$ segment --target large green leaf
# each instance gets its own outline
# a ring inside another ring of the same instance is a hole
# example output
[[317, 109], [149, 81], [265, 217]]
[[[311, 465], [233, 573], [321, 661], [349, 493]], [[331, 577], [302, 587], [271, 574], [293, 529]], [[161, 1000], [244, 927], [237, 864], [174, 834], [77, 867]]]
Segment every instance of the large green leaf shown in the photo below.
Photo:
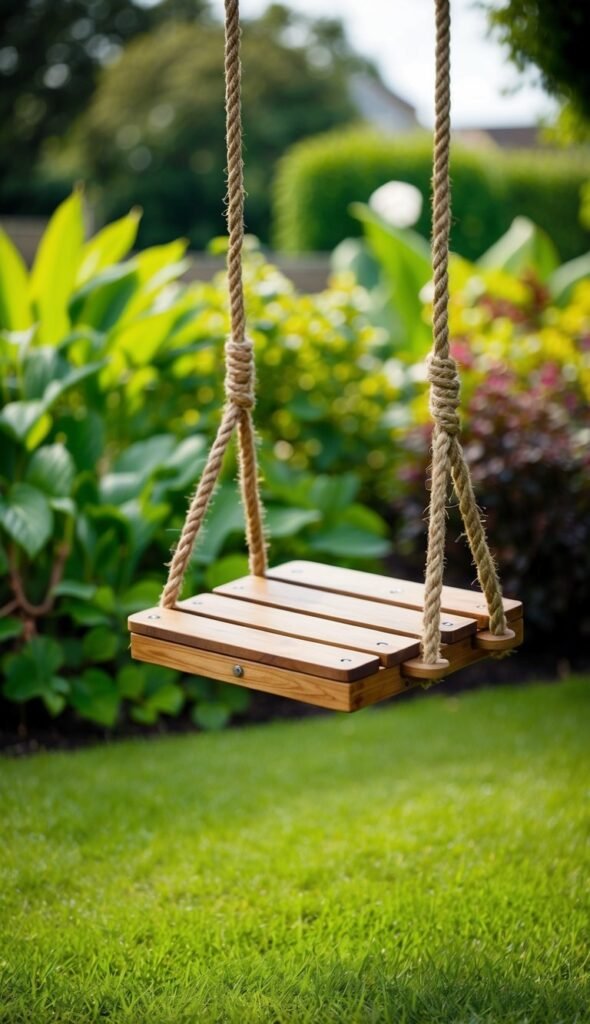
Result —
[[113, 469], [115, 473], [138, 473], [144, 480], [154, 470], [167, 461], [173, 454], [176, 444], [176, 440], [173, 434], [160, 434], [128, 446], [115, 462]]
[[590, 252], [589, 252], [562, 265], [551, 274], [547, 283], [554, 302], [558, 305], [565, 305], [570, 299], [577, 284], [585, 280], [590, 280]]
[[15, 331], [24, 330], [30, 327], [33, 322], [28, 292], [28, 276], [25, 264], [20, 254], [5, 232], [0, 227], [0, 327]]
[[70, 494], [75, 474], [75, 468], [73, 460], [69, 452], [63, 444], [56, 443], [39, 448], [33, 455], [29, 464], [26, 475], [26, 481], [48, 495], [55, 497], [62, 497]]
[[125, 216], [108, 225], [101, 230], [91, 239], [84, 246], [76, 281], [78, 286], [83, 284], [106, 268], [116, 264], [126, 256], [133, 246], [137, 236], [137, 232], [142, 213], [141, 209], [136, 207]]
[[59, 378], [53, 380], [47, 385], [43, 397], [37, 400], [11, 402], [4, 406], [0, 414], [0, 429], [25, 445], [31, 450], [41, 443], [51, 426], [51, 420], [48, 413], [55, 402], [68, 390], [95, 374], [104, 366], [104, 361], [75, 368]]
[[8, 640], [21, 636], [24, 628], [24, 623], [22, 619], [9, 616], [0, 617], [0, 643], [6, 642]]
[[231, 554], [218, 559], [208, 566], [205, 572], [205, 581], [206, 587], [210, 590], [247, 575], [249, 570], [249, 565], [248, 556], [241, 554]]
[[51, 426], [51, 419], [47, 415], [45, 402], [41, 400], [31, 400], [29, 401], [18, 401], [7, 403], [0, 413], [0, 430], [19, 441], [25, 442], [34, 428], [37, 427], [38, 444], [46, 435]]
[[430, 249], [424, 238], [410, 229], [397, 229], [386, 223], [365, 204], [354, 203], [350, 210], [363, 224], [366, 240], [371, 252], [380, 265], [384, 282], [387, 286], [392, 314], [390, 329], [395, 341], [413, 358], [421, 356], [431, 344], [431, 329], [423, 318], [423, 301], [421, 295], [422, 290], [432, 277]]
[[80, 325], [105, 333], [112, 329], [119, 321], [127, 305], [137, 290], [139, 281], [134, 260], [108, 268], [87, 282], [73, 295], [69, 307], [69, 314], [73, 324]]
[[120, 694], [115, 681], [103, 671], [98, 669], [89, 669], [72, 681], [71, 703], [82, 716], [106, 727], [111, 727], [115, 724], [120, 704]]
[[515, 275], [520, 275], [527, 272], [533, 272], [543, 281], [547, 280], [560, 264], [557, 251], [547, 233], [525, 217], [516, 217], [508, 231], [477, 261], [479, 266], [485, 269], [500, 269]]
[[217, 491], [207, 515], [203, 531], [196, 544], [193, 557], [197, 563], [208, 565], [217, 558], [229, 536], [244, 530], [244, 513], [235, 485], [223, 483]]
[[124, 354], [130, 364], [134, 366], [143, 366], [152, 363], [158, 353], [169, 339], [179, 312], [173, 308], [158, 312], [147, 314], [136, 321], [127, 324], [117, 329], [112, 333], [110, 342], [115, 353], [120, 352]]
[[392, 548], [391, 543], [386, 539], [369, 532], [347, 524], [340, 524], [329, 530], [316, 535], [310, 540], [309, 545], [312, 550], [336, 557], [351, 558], [381, 558], [390, 553]]
[[63, 700], [55, 699], [63, 696], [68, 688], [67, 682], [55, 674], [63, 662], [63, 656], [59, 644], [51, 638], [40, 636], [34, 636], [22, 651], [6, 660], [6, 681], [3, 689], [4, 697], [17, 702], [24, 702], [35, 697], [43, 698], [51, 713], [57, 713], [63, 708]]
[[307, 526], [320, 520], [322, 515], [317, 511], [311, 509], [289, 508], [266, 506], [266, 525], [269, 533], [272, 538], [290, 537], [296, 535]]
[[41, 491], [27, 483], [14, 483], [10, 489], [6, 498], [0, 500], [0, 523], [8, 535], [32, 558], [36, 556], [50, 537], [53, 529], [53, 514], [47, 498]]
[[118, 638], [116, 632], [106, 626], [98, 625], [85, 634], [83, 641], [83, 652], [86, 660], [92, 662], [105, 662], [110, 661], [115, 657], [118, 647]]
[[76, 190], [55, 211], [40, 243], [31, 273], [30, 284], [30, 294], [36, 318], [39, 322], [38, 340], [47, 344], [55, 343], [68, 331], [70, 325], [67, 308], [82, 253], [84, 227], [83, 218], [82, 196], [80, 190]]

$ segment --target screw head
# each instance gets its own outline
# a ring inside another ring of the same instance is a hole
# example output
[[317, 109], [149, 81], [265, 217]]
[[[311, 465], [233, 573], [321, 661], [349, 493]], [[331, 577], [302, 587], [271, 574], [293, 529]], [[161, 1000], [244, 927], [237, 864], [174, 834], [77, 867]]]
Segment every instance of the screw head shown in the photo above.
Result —
[[202, 601], [197, 599], [191, 599], [190, 604], [193, 606], [198, 606], [202, 604]]
[[389, 592], [391, 594], [399, 594], [403, 592], [403, 589], [401, 588], [393, 588], [395, 589], [390, 589]]
[[244, 675], [244, 670], [242, 666], [240, 665], [235, 665], [233, 668], [233, 675], [238, 678], [242, 678]]
[[146, 617], [150, 620], [158, 620], [161, 618], [160, 614], [152, 613], [154, 614], [150, 614]]
[[444, 620], [441, 624], [445, 627], [452, 627], [454, 624], [454, 622], [449, 620], [445, 621]]
[[340, 662], [343, 663], [350, 663], [351, 661], [351, 659], [347, 657], [343, 657], [345, 658], [340, 658]]
[[384, 641], [377, 641], [376, 646], [381, 647], [386, 647], [391, 645], [388, 642]]

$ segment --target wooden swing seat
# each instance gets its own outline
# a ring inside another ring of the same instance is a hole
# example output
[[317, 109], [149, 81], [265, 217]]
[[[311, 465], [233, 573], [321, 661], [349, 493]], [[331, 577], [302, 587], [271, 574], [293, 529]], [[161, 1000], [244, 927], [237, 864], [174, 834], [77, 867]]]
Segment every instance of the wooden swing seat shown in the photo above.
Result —
[[364, 572], [303, 561], [292, 561], [269, 570], [265, 577], [247, 576], [178, 603], [175, 609], [157, 607], [129, 616], [132, 658], [340, 711], [351, 712], [400, 693], [417, 684], [436, 681], [489, 656], [516, 648], [523, 639], [522, 604], [517, 600], [503, 599], [509, 630], [500, 637], [488, 632], [489, 617], [482, 592], [450, 587], [443, 587], [441, 624], [442, 662], [435, 666], [425, 665], [420, 658], [424, 585]]

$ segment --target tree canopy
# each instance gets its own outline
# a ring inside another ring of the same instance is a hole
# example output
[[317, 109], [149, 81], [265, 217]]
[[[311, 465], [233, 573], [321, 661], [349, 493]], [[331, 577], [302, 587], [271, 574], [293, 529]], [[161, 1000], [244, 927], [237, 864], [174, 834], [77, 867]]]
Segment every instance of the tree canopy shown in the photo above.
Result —
[[[135, 202], [145, 207], [143, 241], [161, 241], [175, 233], [188, 234], [196, 246], [223, 230], [222, 212], [225, 181], [223, 31], [220, 25], [175, 22], [131, 41], [118, 61], [103, 71], [96, 93], [79, 125], [80, 146], [89, 178], [98, 182], [107, 200], [105, 215], [112, 216]], [[355, 117], [346, 82], [351, 67], [366, 66], [351, 53], [339, 22], [298, 18], [282, 6], [274, 5], [259, 19], [244, 24], [242, 51], [247, 204], [247, 227], [256, 234], [267, 237], [271, 176], [277, 159], [293, 142]]]
[[36, 163], [45, 140], [62, 136], [85, 107], [94, 91], [100, 70], [117, 56], [128, 41], [169, 19], [197, 20], [207, 15], [209, 0], [166, 0], [150, 5], [135, 3], [131, 0], [0, 0], [0, 173], [18, 173]]
[[501, 0], [500, 6], [495, 3], [488, 5], [489, 20], [499, 38], [507, 45], [512, 59], [521, 70], [533, 65], [539, 69], [544, 87], [552, 94], [569, 102], [585, 119], [590, 119], [590, 62], [588, 58], [588, 42], [590, 38], [590, 4], [557, 0]]

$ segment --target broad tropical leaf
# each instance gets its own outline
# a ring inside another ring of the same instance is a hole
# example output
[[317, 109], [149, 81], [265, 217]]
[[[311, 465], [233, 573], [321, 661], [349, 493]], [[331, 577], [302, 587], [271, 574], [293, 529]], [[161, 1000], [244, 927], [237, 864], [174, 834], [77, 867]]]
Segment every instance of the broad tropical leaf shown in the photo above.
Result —
[[0, 327], [13, 331], [25, 330], [32, 325], [32, 317], [28, 291], [28, 273], [24, 262], [20, 254], [4, 230], [0, 228]]
[[135, 207], [125, 216], [101, 229], [83, 248], [76, 283], [79, 286], [105, 269], [125, 258], [135, 243], [138, 228], [142, 213], [141, 208]]
[[30, 284], [30, 295], [36, 318], [39, 322], [38, 339], [45, 344], [54, 344], [68, 332], [70, 325], [67, 309], [81, 257], [84, 231], [83, 220], [82, 195], [78, 189], [57, 208], [51, 219], [39, 246], [31, 273]]
[[0, 524], [11, 538], [32, 558], [36, 556], [51, 536], [53, 525], [53, 514], [47, 498], [41, 491], [27, 483], [14, 483], [10, 489], [6, 498], [0, 499]]

